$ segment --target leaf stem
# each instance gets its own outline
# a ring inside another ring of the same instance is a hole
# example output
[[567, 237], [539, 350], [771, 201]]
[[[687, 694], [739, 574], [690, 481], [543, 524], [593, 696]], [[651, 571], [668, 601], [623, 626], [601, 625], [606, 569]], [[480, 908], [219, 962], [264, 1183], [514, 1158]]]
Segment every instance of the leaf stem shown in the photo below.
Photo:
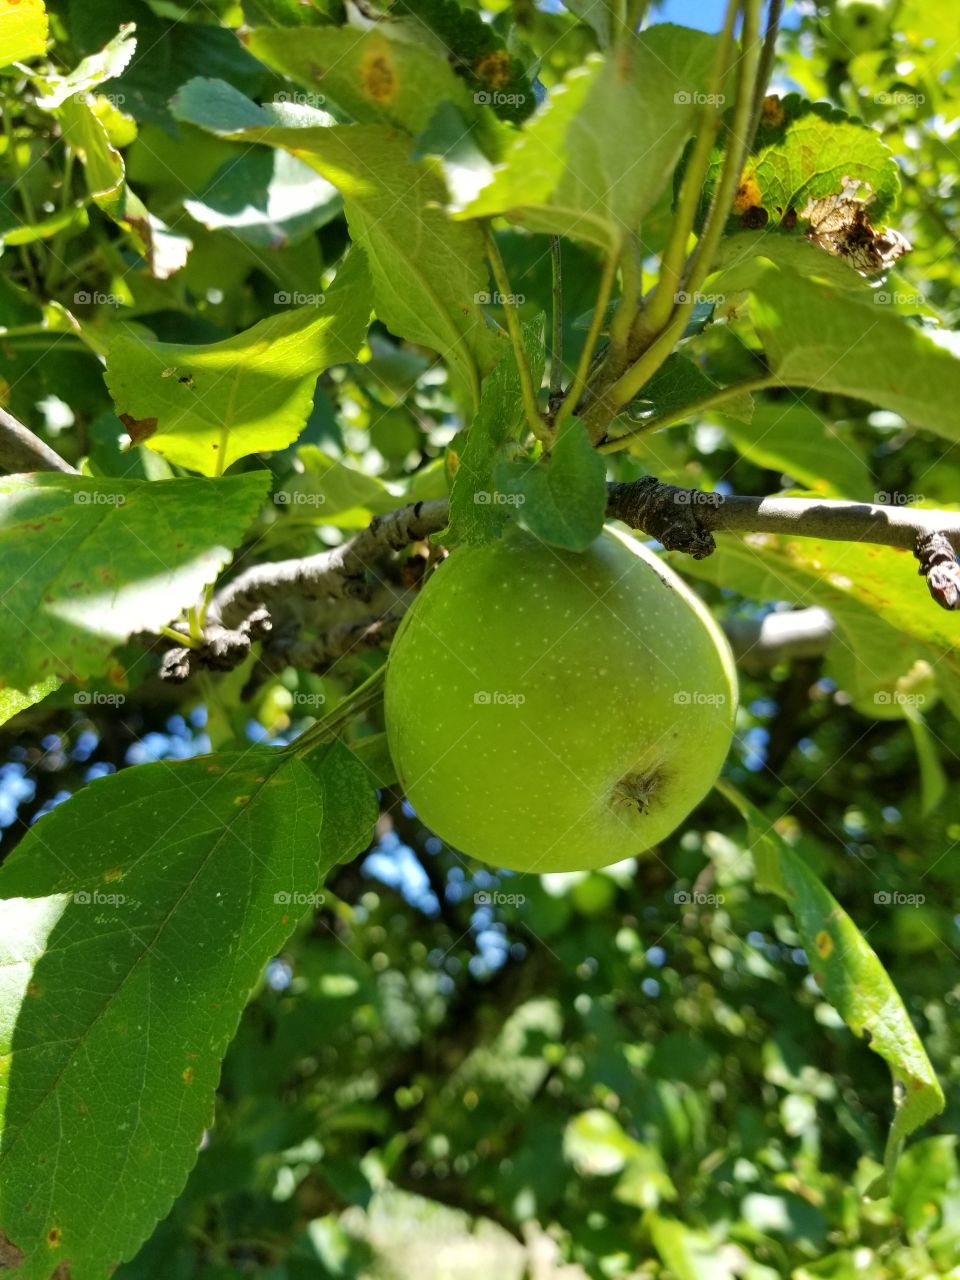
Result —
[[351, 719], [376, 705], [379, 700], [386, 673], [385, 663], [348, 695], [329, 713], [299, 736], [286, 750], [299, 758], [334, 738]]
[[563, 312], [561, 242], [560, 236], [552, 235], [550, 239], [552, 270], [552, 346], [549, 390], [551, 398], [559, 397], [562, 391], [563, 368], [562, 364], [563, 350]]
[[668, 241], [662, 256], [659, 278], [639, 319], [643, 333], [656, 336], [668, 321], [677, 302], [683, 279], [689, 238], [692, 233], [717, 134], [721, 123], [724, 99], [721, 90], [730, 66], [735, 19], [740, 6], [735, 0], [729, 1], [708, 85], [706, 100], [701, 111], [694, 144], [682, 182]]
[[162, 625], [157, 628], [157, 633], [175, 642], [179, 647], [191, 649], [200, 649], [203, 640], [197, 638], [192, 635], [175, 629], [166, 625]]
[[528, 425], [535, 436], [546, 445], [552, 440], [552, 433], [540, 414], [537, 402], [537, 390], [534, 386], [531, 372], [526, 356], [518, 313], [515, 303], [510, 300], [516, 296], [511, 292], [509, 279], [489, 222], [482, 227], [488, 256], [497, 288], [501, 296], [509, 335], [513, 346], [520, 379], [522, 395]]
[[668, 323], [635, 363], [626, 370], [606, 392], [603, 398], [606, 410], [615, 412], [635, 397], [672, 351], [682, 334], [694, 305], [697, 291], [709, 272], [723, 233], [740, 177], [747, 147], [747, 130], [752, 111], [760, 52], [759, 27], [760, 0], [745, 0], [743, 8], [742, 50], [737, 88], [737, 96], [723, 165], [703, 230], [688, 269], [681, 301], [675, 306]]
[[638, 425], [633, 429], [598, 446], [599, 453], [611, 454], [629, 447], [637, 438], [680, 422], [711, 409], [739, 395], [780, 385], [778, 379], [760, 377], [719, 388], [715, 391], [672, 412]]
[[554, 430], [558, 430], [566, 419], [575, 411], [586, 385], [591, 362], [602, 328], [616, 276], [621, 252], [610, 252], [605, 260], [597, 297], [585, 343], [582, 349], [573, 381], [555, 419]]

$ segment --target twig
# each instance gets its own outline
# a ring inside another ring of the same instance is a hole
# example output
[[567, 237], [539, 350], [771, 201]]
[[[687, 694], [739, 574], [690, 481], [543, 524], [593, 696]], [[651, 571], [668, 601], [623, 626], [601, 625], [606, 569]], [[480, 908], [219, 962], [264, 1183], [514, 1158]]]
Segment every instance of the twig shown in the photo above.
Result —
[[925, 577], [932, 598], [944, 609], [955, 610], [960, 606], [960, 568], [956, 556], [956, 546], [941, 527], [934, 531], [923, 534], [917, 539], [915, 554], [920, 564], [919, 573]]
[[78, 474], [77, 470], [6, 410], [0, 407], [0, 466], [6, 473], [18, 473], [38, 471], [55, 471], [68, 474]]
[[513, 347], [519, 375], [522, 395], [528, 425], [535, 436], [545, 444], [550, 444], [552, 433], [540, 415], [537, 400], [537, 390], [534, 386], [531, 372], [526, 355], [517, 307], [511, 299], [515, 297], [512, 293], [504, 264], [489, 224], [484, 224], [484, 239], [495, 282], [500, 293], [508, 330]]
[[306, 599], [368, 598], [370, 588], [366, 580], [366, 572], [389, 555], [442, 529], [448, 520], [446, 499], [436, 499], [407, 506], [375, 518], [368, 528], [338, 547], [304, 558], [259, 564], [241, 573], [215, 596], [208, 611], [209, 621], [233, 629], [257, 606], [293, 595]]
[[771, 387], [783, 385], [775, 378], [758, 377], [724, 387], [719, 387], [713, 392], [676, 410], [659, 417], [653, 417], [635, 426], [624, 433], [598, 445], [598, 451], [603, 454], [615, 453], [629, 447], [639, 437], [657, 431], [715, 408], [738, 396]]

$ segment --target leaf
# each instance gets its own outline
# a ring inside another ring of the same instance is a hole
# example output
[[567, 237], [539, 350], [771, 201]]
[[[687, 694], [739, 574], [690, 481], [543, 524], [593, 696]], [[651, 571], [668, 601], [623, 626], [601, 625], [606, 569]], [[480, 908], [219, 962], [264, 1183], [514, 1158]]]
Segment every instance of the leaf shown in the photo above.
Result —
[[267, 28], [250, 31], [246, 44], [250, 51], [268, 66], [311, 91], [304, 96], [311, 105], [324, 106], [324, 94], [358, 123], [378, 123], [396, 126], [417, 134], [426, 127], [440, 103], [453, 103], [468, 119], [478, 112], [466, 83], [456, 76], [444, 51], [385, 37], [382, 31], [329, 26], [304, 29]]
[[[634, 421], [643, 421], [649, 418], [652, 426], [660, 419], [675, 419], [689, 408], [691, 416], [696, 416], [696, 407], [700, 401], [710, 398], [721, 390], [720, 384], [707, 375], [695, 362], [686, 355], [675, 353], [669, 356], [626, 409], [627, 416]], [[753, 415], [754, 401], [749, 392], [743, 392], [723, 402], [723, 411], [748, 423]]]
[[[495, 485], [494, 474], [495, 464], [504, 444], [516, 438], [525, 420], [517, 363], [511, 348], [492, 373], [484, 380], [478, 414], [466, 432], [465, 442], [461, 445], [459, 436], [454, 438], [451, 449], [457, 461], [450, 497], [450, 540], [469, 542], [487, 541], [498, 534], [507, 512]], [[545, 363], [543, 315], [523, 326], [524, 345], [534, 384], [539, 387]]]
[[564, 0], [565, 7], [582, 21], [592, 28], [596, 35], [601, 49], [606, 50], [610, 45], [615, 12], [608, 0]]
[[[616, 252], [663, 191], [698, 116], [694, 101], [707, 84], [716, 49], [716, 37], [663, 23], [645, 30], [627, 48], [605, 58], [591, 56], [584, 66], [574, 69], [526, 125], [489, 184], [456, 216], [473, 218], [505, 214], [529, 229], [588, 240], [609, 252]], [[611, 121], [629, 121], [629, 129], [610, 128]]]
[[37, 96], [36, 104], [39, 108], [49, 111], [61, 106], [74, 94], [85, 93], [122, 73], [134, 55], [137, 44], [134, 34], [136, 26], [133, 22], [121, 26], [119, 32], [103, 49], [85, 58], [64, 77], [54, 73], [43, 76], [33, 76], [43, 91]]
[[132, 420], [131, 435], [169, 460], [209, 475], [219, 474], [237, 459], [255, 452], [283, 449], [299, 436], [311, 411], [316, 378], [325, 368], [354, 360], [364, 338], [370, 314], [369, 286], [362, 256], [350, 254], [327, 293], [316, 295], [317, 303], [267, 318], [229, 339], [207, 345], [150, 342], [127, 336], [114, 337], [108, 349], [106, 380], [120, 417]]
[[[789, 904], [814, 977], [822, 992], [857, 1036], [867, 1037], [870, 1048], [886, 1060], [894, 1078], [896, 1111], [885, 1151], [885, 1180], [889, 1184], [906, 1137], [944, 1108], [944, 1095], [923, 1046], [895, 987], [859, 929], [803, 860], [794, 853], [755, 806], [723, 780], [717, 788], [745, 818], [757, 871], [757, 886], [784, 898]], [[885, 1193], [879, 1184], [873, 1194]]]
[[394, 334], [438, 351], [448, 362], [451, 373], [472, 414], [479, 399], [479, 380], [496, 364], [507, 338], [489, 326], [481, 307], [489, 286], [482, 239], [478, 228], [451, 223], [444, 209], [448, 194], [430, 163], [409, 159], [410, 139], [405, 133], [376, 125], [289, 125], [290, 111], [260, 108], [227, 85], [195, 79], [184, 86], [171, 106], [177, 118], [237, 141], [258, 141], [285, 148], [332, 182], [343, 196], [351, 238], [366, 251], [371, 274], [377, 315]]
[[131, 1257], [180, 1192], [212, 1115], [220, 1063], [251, 989], [315, 897], [330, 866], [366, 845], [377, 812], [365, 771], [339, 743], [303, 761], [290, 751], [256, 749], [127, 769], [86, 787], [31, 829], [0, 871], [0, 965], [3, 1011], [0, 1023], [2, 1142], [0, 1149], [0, 1227], [26, 1258], [16, 1271], [21, 1280], [45, 1280], [61, 1272], [82, 1280], [105, 1280], [121, 1260]]
[[761, 466], [784, 472], [814, 493], [836, 498], [873, 500], [874, 484], [861, 451], [842, 427], [829, 423], [814, 409], [788, 391], [785, 399], [757, 398], [749, 427], [727, 418], [727, 405], [719, 406], [716, 414], [723, 423], [726, 434], [741, 455]]
[[0, 687], [22, 690], [53, 677], [78, 684], [109, 671], [111, 650], [132, 634], [169, 623], [213, 581], [258, 510], [266, 488], [266, 472], [214, 480], [188, 479], [155, 482], [98, 479], [49, 473], [0, 478], [0, 550], [4, 587], [0, 604]]
[[785, 384], [850, 395], [901, 414], [911, 424], [926, 428], [954, 442], [960, 439], [960, 361], [923, 331], [882, 306], [851, 300], [848, 294], [780, 268], [768, 261], [758, 261], [751, 316], [773, 373]]
[[684, 571], [762, 602], [785, 600], [798, 605], [821, 605], [831, 613], [838, 629], [828, 648], [828, 662], [837, 681], [856, 701], [867, 702], [913, 668], [919, 658], [933, 664], [940, 690], [956, 715], [960, 715], [960, 657], [957, 653], [953, 620], [930, 601], [918, 577], [914, 557], [907, 551], [863, 544], [753, 535], [745, 539], [724, 539], [713, 554], [701, 562], [684, 558]]
[[9, 65], [10, 63], [40, 56], [45, 53], [48, 31], [48, 17], [42, 0], [0, 0], [0, 67]]
[[392, 510], [401, 504], [401, 499], [394, 495], [379, 478], [369, 475], [342, 461], [331, 458], [315, 446], [306, 444], [297, 451], [298, 469], [275, 494], [275, 501], [301, 516], [305, 510], [324, 523], [339, 527], [365, 527], [374, 515]]
[[9, 688], [0, 688], [0, 725], [4, 724], [21, 711], [41, 701], [50, 693], [60, 686], [60, 681], [54, 676], [49, 676], [22, 692]]
[[83, 96], [73, 95], [57, 109], [56, 114], [61, 123], [65, 139], [82, 161], [90, 193], [96, 204], [114, 220], [121, 220], [124, 209], [125, 166], [119, 151], [111, 144], [104, 125]]
[[651, 1214], [648, 1220], [652, 1241], [661, 1259], [675, 1280], [731, 1280], [740, 1273], [739, 1259], [736, 1254], [728, 1259], [719, 1253], [716, 1240], [704, 1232], [694, 1230], [677, 1219]]
[[549, 457], [533, 463], [500, 463], [495, 472], [496, 488], [515, 509], [517, 522], [544, 541], [568, 550], [584, 551], [602, 531], [607, 498], [604, 461], [591, 444], [584, 425], [578, 419], [570, 418], [562, 426]]
[[336, 189], [302, 162], [283, 152], [254, 147], [247, 154], [229, 160], [215, 173], [194, 198], [184, 199], [184, 207], [192, 217], [211, 230], [226, 229], [246, 243], [262, 247], [277, 248], [297, 242], [337, 217], [342, 210], [342, 201]]

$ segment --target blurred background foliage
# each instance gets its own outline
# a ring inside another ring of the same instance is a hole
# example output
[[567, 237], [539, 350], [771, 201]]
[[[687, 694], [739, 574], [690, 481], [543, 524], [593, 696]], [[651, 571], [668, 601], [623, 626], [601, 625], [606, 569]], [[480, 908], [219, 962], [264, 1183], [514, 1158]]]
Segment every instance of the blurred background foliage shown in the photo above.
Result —
[[[715, 796], [656, 854], [597, 873], [536, 878], [483, 871], [432, 837], [398, 796], [387, 791], [375, 848], [331, 877], [324, 904], [269, 967], [226, 1060], [215, 1123], [178, 1205], [121, 1280], [192, 1277], [575, 1280], [636, 1276], [751, 1280], [960, 1275], [960, 1169], [957, 1162], [960, 977], [958, 727], [954, 715], [931, 694], [916, 717], [855, 688], [856, 654], [844, 650], [742, 674], [742, 711], [728, 774], [785, 832], [857, 922], [902, 994], [947, 1092], [947, 1110], [906, 1152], [890, 1196], [873, 1202], [862, 1194], [877, 1173], [891, 1107], [888, 1072], [819, 996], [789, 917], [774, 898], [755, 896], [741, 819]], [[51, 1], [54, 64], [62, 73], [136, 22], [137, 54], [92, 106], [123, 165], [121, 180], [148, 212], [154, 264], [144, 257], [143, 220], [105, 213], [51, 120], [11, 72], [3, 80], [5, 134], [0, 145], [0, 399], [72, 461], [101, 476], [165, 476], [170, 464], [125, 440], [104, 385], [97, 339], [120, 322], [164, 341], [215, 342], [321, 289], [348, 242], [338, 195], [311, 171], [261, 147], [237, 148], [172, 119], [167, 101], [193, 75], [218, 76], [259, 100], [296, 92], [249, 55], [233, 32], [243, 22], [342, 22], [341, 0]], [[960, 81], [955, 0], [788, 6], [773, 89], [830, 99], [878, 130], [899, 160], [904, 188], [893, 221], [915, 245], [899, 276], [915, 313], [954, 328], [960, 307], [958, 264]], [[286, 670], [241, 702], [244, 670], [172, 690], [131, 646], [127, 689], [56, 694], [5, 725], [0, 773], [0, 857], [35, 819], [92, 777], [147, 760], [182, 757], [237, 740], [287, 741], [380, 657], [348, 658], [323, 677]], [[295, 447], [264, 460], [294, 499], [262, 516], [260, 555], [295, 555], [335, 541], [405, 499], [445, 493], [444, 452], [462, 428], [441, 364], [375, 325], [360, 363], [321, 378], [309, 427]], [[894, 416], [837, 396], [769, 394], [756, 410], [790, 426], [770, 437], [719, 416], [650, 436], [611, 462], [614, 477], [642, 474], [740, 493], [802, 485], [820, 493], [946, 504], [957, 495], [960, 466], [951, 451]], [[480, 10], [547, 87], [596, 46], [584, 5], [517, 0]], [[551, 309], [547, 239], [509, 229], [498, 240], [526, 317]], [[573, 365], [600, 265], [588, 248], [564, 245], [565, 361]], [[698, 588], [726, 624], [807, 600], [785, 591], [783, 601], [702, 581]], [[720, 6], [678, 2], [651, 7], [651, 16], [716, 29]], [[666, 198], [643, 230], [651, 247], [661, 242], [671, 214]], [[847, 648], [870, 641], [854, 628]]]

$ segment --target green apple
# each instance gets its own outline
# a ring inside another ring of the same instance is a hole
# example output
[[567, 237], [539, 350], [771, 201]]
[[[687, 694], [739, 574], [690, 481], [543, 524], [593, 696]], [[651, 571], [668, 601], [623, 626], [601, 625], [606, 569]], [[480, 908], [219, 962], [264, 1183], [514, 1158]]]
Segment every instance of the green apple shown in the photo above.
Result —
[[735, 715], [736, 683], [730, 646], [705, 607], [674, 572], [634, 538], [608, 528], [585, 553], [561, 552], [514, 526], [497, 542], [457, 549], [435, 572], [405, 618], [391, 648], [384, 691], [388, 740], [399, 780], [420, 818], [449, 844], [487, 863], [523, 871], [548, 872], [601, 867], [647, 849], [670, 834], [712, 787], [730, 746]]

